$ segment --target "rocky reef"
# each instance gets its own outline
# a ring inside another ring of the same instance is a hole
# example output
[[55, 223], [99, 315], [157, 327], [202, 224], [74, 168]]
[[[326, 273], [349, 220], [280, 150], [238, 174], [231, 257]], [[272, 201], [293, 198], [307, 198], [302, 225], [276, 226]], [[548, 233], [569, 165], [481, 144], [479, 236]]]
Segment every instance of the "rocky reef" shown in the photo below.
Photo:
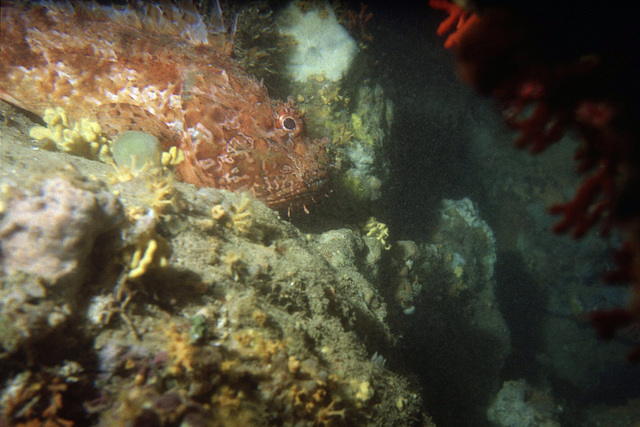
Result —
[[[0, 213], [0, 258], [2, 269], [0, 296], [2, 411], [11, 424], [54, 423], [61, 425], [238, 425], [433, 425], [430, 416], [458, 398], [471, 417], [484, 418], [489, 397], [499, 390], [498, 374], [510, 349], [509, 333], [495, 300], [493, 269], [496, 260], [494, 234], [470, 199], [442, 201], [440, 221], [426, 242], [397, 241], [384, 223], [372, 217], [365, 223], [343, 222], [342, 228], [316, 214], [313, 231], [298, 229], [296, 217], [286, 220], [251, 196], [175, 182], [170, 162], [160, 167], [125, 168], [59, 151], [48, 151], [27, 136], [34, 123], [9, 106], [3, 104], [4, 123], [0, 129]], [[420, 386], [410, 371], [423, 363], [433, 368], [421, 371]], [[428, 350], [415, 360], [407, 357], [428, 343]], [[491, 369], [475, 370], [479, 363]]]
[[[149, 135], [122, 135], [113, 143], [91, 121], [65, 122], [65, 110], [49, 112], [42, 121], [2, 103], [0, 109], [0, 410], [7, 425], [96, 425], [207, 426], [211, 425], [388, 426], [477, 425], [556, 425], [572, 416], [564, 400], [555, 398], [541, 380], [511, 375], [509, 363], [522, 356], [522, 334], [508, 330], [532, 325], [518, 303], [539, 304], [525, 282], [504, 276], [505, 247], [522, 255], [524, 268], [543, 283], [566, 282], [549, 300], [543, 326], [546, 352], [535, 355], [537, 364], [568, 383], [598, 369], [593, 361], [612, 360], [616, 351], [585, 357], [581, 351], [591, 331], [584, 327], [584, 314], [601, 294], [592, 289], [578, 294], [578, 281], [598, 274], [586, 260], [607, 247], [593, 244], [573, 256], [583, 264], [579, 277], [569, 280], [577, 269], [557, 262], [566, 242], [551, 242], [538, 231], [549, 226], [542, 201], [559, 189], [536, 180], [530, 166], [510, 163], [489, 143], [476, 151], [488, 195], [498, 203], [506, 189], [511, 201], [497, 209], [468, 190], [436, 197], [418, 219], [429, 223], [429, 233], [399, 236], [383, 207], [390, 173], [389, 150], [407, 149], [391, 140], [394, 109], [367, 56], [369, 10], [363, 4], [359, 13], [347, 10], [345, 5], [301, 1], [274, 12], [265, 1], [242, 6], [238, 16], [234, 57], [248, 74], [255, 75], [274, 96], [295, 101], [303, 113], [305, 131], [314, 138], [326, 138], [333, 185], [322, 202], [303, 207], [310, 212], [278, 213], [248, 195], [178, 183], [173, 170], [185, 157], [181, 150], [162, 152], [153, 139], [146, 154], [139, 150], [139, 139]], [[322, 69], [323, 60], [313, 69], [292, 71], [292, 65], [308, 66], [291, 29], [304, 20], [333, 25], [331, 31], [318, 26], [314, 41], [323, 43], [323, 32], [338, 32], [341, 38], [334, 52], [348, 56], [339, 70]], [[513, 169], [532, 174], [521, 180], [508, 178]], [[437, 184], [424, 181], [419, 187], [431, 192]]]
[[374, 283], [385, 249], [377, 238], [363, 238], [360, 230], [334, 230], [317, 235], [305, 234], [250, 196], [174, 183], [168, 171], [121, 172], [113, 166], [64, 153], [33, 149], [15, 121], [2, 129], [1, 154], [2, 216], [0, 220], [2, 275], [0, 310], [2, 357], [2, 415], [13, 425], [32, 423], [127, 425], [132, 422], [147, 425], [264, 425], [274, 423], [290, 425], [409, 425], [421, 419], [419, 389], [406, 378], [385, 367], [384, 358], [372, 356], [398, 341], [387, 321], [387, 303]]
[[489, 420], [498, 426], [532, 426], [559, 427], [560, 424], [557, 419], [557, 414], [562, 411], [562, 406], [555, 404], [553, 397], [549, 391], [535, 389], [523, 379], [515, 381], [506, 381], [503, 385], [495, 400], [489, 408], [487, 413]]

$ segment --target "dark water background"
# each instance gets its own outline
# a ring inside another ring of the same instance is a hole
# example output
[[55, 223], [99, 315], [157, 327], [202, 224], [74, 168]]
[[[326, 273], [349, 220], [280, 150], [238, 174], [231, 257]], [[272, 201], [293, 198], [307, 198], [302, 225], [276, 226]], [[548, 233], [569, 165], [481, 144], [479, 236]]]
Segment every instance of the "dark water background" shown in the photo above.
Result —
[[[442, 47], [443, 39], [436, 36], [436, 28], [446, 15], [429, 9], [426, 1], [409, 5], [395, 2], [369, 2], [368, 10], [373, 13], [371, 32], [374, 38], [367, 53], [374, 59], [375, 74], [395, 106], [393, 125], [386, 146], [391, 165], [391, 176], [382, 200], [383, 210], [395, 239], [428, 240], [438, 214], [439, 200], [468, 197], [479, 206], [481, 216], [495, 230], [509, 220], [495, 208], [503, 202], [488, 194], [488, 188], [504, 177], [488, 175], [476, 144], [492, 144], [496, 157], [528, 156], [512, 148], [512, 135], [504, 128], [498, 108], [491, 100], [481, 98], [457, 79], [453, 55]], [[640, 369], [626, 365], [624, 361], [602, 361], [608, 365], [594, 372], [596, 386], [582, 390], [564, 380], [546, 374], [535, 356], [544, 351], [541, 332], [537, 327], [547, 314], [548, 299], [555, 297], [537, 286], [540, 278], [528, 275], [523, 258], [500, 242], [500, 232], [497, 232], [498, 258], [495, 277], [500, 307], [511, 332], [513, 350], [503, 370], [503, 380], [525, 378], [534, 385], [542, 377], [552, 385], [554, 396], [577, 412], [588, 405], [601, 403], [620, 405], [640, 396]], [[481, 425], [479, 406], [485, 401], [481, 396], [475, 400], [465, 393], [457, 394], [464, 386], [446, 381], [464, 381], [463, 376], [455, 375], [448, 379], [433, 378], [427, 360], [422, 358], [420, 349], [412, 349], [408, 360], [423, 383], [439, 382], [442, 394], [426, 397], [428, 409], [439, 425]], [[577, 267], [580, 282], [587, 286], [601, 286], [600, 275], [607, 255], [581, 258], [575, 254], [590, 244], [585, 241], [571, 242], [552, 235], [548, 228], [555, 220], [542, 211], [540, 234], [548, 233], [544, 240], [551, 257], [551, 245], [562, 243], [561, 256], [589, 266]], [[586, 325], [584, 349], [607, 344], [596, 341]], [[564, 415], [561, 425], [588, 425], [577, 417]], [[496, 136], [502, 141], [485, 141], [486, 136]], [[562, 173], [574, 170], [571, 160]], [[360, 3], [352, 2], [352, 9], [359, 10]], [[482, 360], [477, 360], [477, 368], [482, 370]], [[552, 155], [548, 162], [558, 162]], [[512, 170], [516, 178], [520, 170]], [[565, 279], [559, 274], [558, 282]]]

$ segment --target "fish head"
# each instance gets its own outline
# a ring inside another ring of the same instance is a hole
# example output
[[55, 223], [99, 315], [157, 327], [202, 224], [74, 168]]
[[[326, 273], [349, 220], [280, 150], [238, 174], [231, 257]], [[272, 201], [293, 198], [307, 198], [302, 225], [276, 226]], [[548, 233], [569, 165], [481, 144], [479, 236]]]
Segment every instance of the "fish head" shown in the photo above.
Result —
[[[178, 166], [178, 175], [185, 181], [200, 186], [207, 186], [235, 191], [248, 191], [274, 209], [289, 212], [311, 204], [326, 192], [330, 166], [325, 149], [328, 138], [311, 138], [306, 135], [303, 117], [291, 99], [281, 102], [270, 99], [262, 86], [238, 78], [230, 74], [223, 77], [229, 82], [216, 85], [217, 93], [207, 96], [205, 91], [194, 90], [183, 99], [185, 133], [181, 147], [185, 153], [186, 161]], [[232, 89], [222, 91], [227, 86]]]

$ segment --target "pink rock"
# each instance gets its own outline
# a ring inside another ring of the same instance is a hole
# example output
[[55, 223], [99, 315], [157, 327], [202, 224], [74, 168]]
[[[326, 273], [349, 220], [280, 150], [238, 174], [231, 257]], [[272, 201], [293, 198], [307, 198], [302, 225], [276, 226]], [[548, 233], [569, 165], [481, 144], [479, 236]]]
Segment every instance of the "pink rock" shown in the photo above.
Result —
[[8, 209], [0, 225], [0, 266], [4, 274], [10, 275], [21, 271], [37, 275], [45, 279], [51, 285], [59, 286], [58, 291], [76, 291], [87, 270], [89, 257], [98, 236], [114, 229], [123, 218], [121, 205], [116, 197], [105, 191], [93, 191], [76, 187], [68, 181], [61, 178], [53, 178], [43, 182], [38, 195], [15, 198], [9, 202]]

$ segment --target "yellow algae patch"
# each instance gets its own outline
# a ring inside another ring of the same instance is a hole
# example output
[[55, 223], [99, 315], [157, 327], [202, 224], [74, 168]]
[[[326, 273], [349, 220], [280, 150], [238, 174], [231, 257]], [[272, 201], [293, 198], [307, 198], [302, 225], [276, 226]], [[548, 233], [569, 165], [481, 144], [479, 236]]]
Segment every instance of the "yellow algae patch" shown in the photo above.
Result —
[[396, 401], [396, 408], [400, 411], [402, 411], [407, 404], [409, 400], [403, 397], [398, 397]]
[[374, 394], [374, 390], [369, 381], [363, 381], [351, 380], [350, 384], [352, 388], [355, 392], [355, 401], [356, 407], [361, 408], [372, 398]]
[[346, 145], [350, 144], [354, 136], [352, 131], [350, 130], [348, 126], [343, 123], [341, 123], [333, 127], [332, 132], [332, 140], [335, 145]]
[[194, 362], [195, 348], [191, 343], [187, 332], [179, 331], [177, 326], [173, 323], [172, 323], [169, 328], [164, 330], [164, 332], [168, 340], [168, 354], [173, 363], [168, 369], [169, 373], [173, 375], [180, 375], [184, 373], [189, 373], [194, 371]]
[[84, 157], [94, 159], [99, 159], [106, 162], [110, 159], [108, 141], [102, 132], [101, 126], [98, 122], [83, 118], [78, 122], [71, 123], [65, 110], [60, 107], [46, 109], [44, 113], [43, 120], [47, 126], [35, 126], [30, 129], [29, 135], [34, 139], [48, 145], [53, 145], [59, 151]]
[[371, 134], [370, 130], [365, 124], [362, 117], [356, 113], [352, 113], [351, 118], [351, 123], [354, 135], [359, 140], [363, 143], [371, 146], [375, 145], [375, 141]]
[[464, 271], [462, 266], [459, 265], [454, 268], [453, 272], [456, 277], [459, 278], [463, 275]]
[[300, 370], [301, 366], [301, 361], [293, 355], [289, 357], [287, 365], [289, 372], [294, 374], [298, 372]]

